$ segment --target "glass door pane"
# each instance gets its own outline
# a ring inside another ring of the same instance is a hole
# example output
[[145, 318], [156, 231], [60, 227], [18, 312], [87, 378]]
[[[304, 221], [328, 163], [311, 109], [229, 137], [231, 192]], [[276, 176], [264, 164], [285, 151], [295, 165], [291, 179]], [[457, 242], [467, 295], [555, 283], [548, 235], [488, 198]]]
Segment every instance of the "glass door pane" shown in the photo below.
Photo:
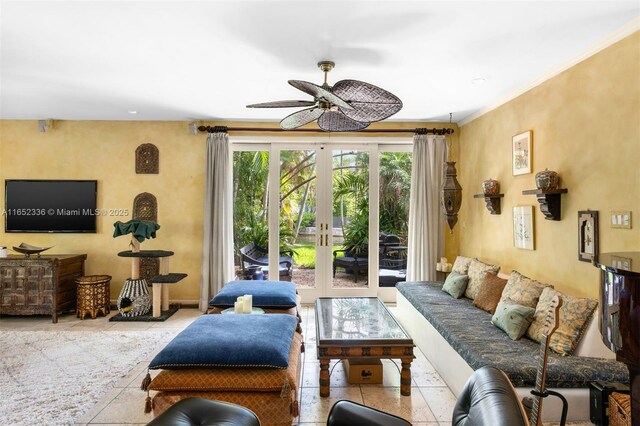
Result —
[[268, 199], [269, 151], [233, 151], [233, 204], [234, 226], [234, 259], [236, 275], [239, 279], [263, 279], [268, 269], [267, 262], [263, 262], [268, 257]]
[[333, 212], [332, 229], [333, 240], [332, 277], [332, 288], [368, 288], [369, 278], [369, 153], [365, 151], [347, 150], [332, 150], [332, 175], [333, 195], [332, 204]]
[[[316, 229], [317, 221], [316, 212], [317, 206], [316, 179], [317, 175], [316, 150], [280, 150], [279, 200], [280, 204], [280, 248], [283, 255], [288, 251], [292, 252], [293, 261], [291, 279], [300, 289], [312, 289], [316, 287], [316, 247], [318, 236]], [[280, 269], [285, 265], [281, 264]]]
[[379, 153], [379, 218], [380, 240], [379, 287], [394, 287], [398, 282], [405, 281], [406, 275], [408, 226], [412, 152], [387, 152]]

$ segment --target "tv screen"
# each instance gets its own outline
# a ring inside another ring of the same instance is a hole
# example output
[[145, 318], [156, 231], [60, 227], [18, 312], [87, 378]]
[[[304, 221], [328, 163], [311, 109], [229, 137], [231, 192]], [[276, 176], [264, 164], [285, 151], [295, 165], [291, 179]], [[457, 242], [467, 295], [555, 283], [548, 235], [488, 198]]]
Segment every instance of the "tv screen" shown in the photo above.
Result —
[[97, 181], [93, 180], [5, 180], [5, 232], [38, 232], [42, 233], [57, 232], [80, 233], [87, 232], [96, 232], [96, 217]]

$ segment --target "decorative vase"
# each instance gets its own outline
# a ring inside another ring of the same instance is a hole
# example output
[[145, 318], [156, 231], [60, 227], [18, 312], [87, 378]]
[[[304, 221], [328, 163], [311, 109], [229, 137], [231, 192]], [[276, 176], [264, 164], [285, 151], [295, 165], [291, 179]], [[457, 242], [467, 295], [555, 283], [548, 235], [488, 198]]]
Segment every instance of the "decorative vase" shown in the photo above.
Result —
[[117, 307], [122, 316], [127, 317], [132, 317], [145, 315], [151, 310], [151, 297], [148, 290], [148, 285], [146, 279], [126, 279], [117, 301]]
[[557, 172], [546, 169], [544, 171], [538, 172], [535, 176], [536, 185], [538, 189], [545, 191], [556, 190], [559, 186], [559, 176]]
[[483, 191], [484, 195], [497, 195], [499, 194], [500, 186], [499, 182], [497, 180], [489, 179], [488, 180], [484, 180], [482, 183]]

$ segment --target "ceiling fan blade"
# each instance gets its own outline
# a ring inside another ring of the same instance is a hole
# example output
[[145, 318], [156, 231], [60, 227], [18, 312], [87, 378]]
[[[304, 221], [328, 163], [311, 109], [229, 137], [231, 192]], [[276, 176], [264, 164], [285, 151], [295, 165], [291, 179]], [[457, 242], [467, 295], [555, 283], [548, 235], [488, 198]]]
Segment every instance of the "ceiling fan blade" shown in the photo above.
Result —
[[323, 115], [318, 120], [318, 126], [323, 130], [328, 131], [339, 132], [358, 131], [368, 127], [370, 123], [356, 121], [349, 118], [346, 115], [339, 111], [325, 111]]
[[346, 116], [354, 120], [367, 122], [380, 121], [398, 112], [403, 107], [402, 102], [398, 97], [387, 91], [374, 85], [365, 82], [354, 80], [342, 80], [333, 85], [333, 89], [334, 94], [349, 102], [354, 108], [351, 110], [344, 110]]
[[320, 117], [324, 112], [324, 110], [317, 108], [314, 107], [306, 109], [294, 113], [284, 118], [280, 123], [281, 127], [286, 130], [291, 130], [299, 127], [314, 121]]
[[261, 103], [247, 105], [246, 108], [276, 108], [299, 107], [308, 107], [313, 106], [317, 103], [314, 101], [292, 100], [285, 100], [281, 101], [277, 101]]
[[354, 108], [338, 96], [322, 87], [309, 82], [296, 80], [289, 80], [288, 83], [294, 87], [317, 98], [323, 98], [330, 103], [346, 110], [350, 110]]

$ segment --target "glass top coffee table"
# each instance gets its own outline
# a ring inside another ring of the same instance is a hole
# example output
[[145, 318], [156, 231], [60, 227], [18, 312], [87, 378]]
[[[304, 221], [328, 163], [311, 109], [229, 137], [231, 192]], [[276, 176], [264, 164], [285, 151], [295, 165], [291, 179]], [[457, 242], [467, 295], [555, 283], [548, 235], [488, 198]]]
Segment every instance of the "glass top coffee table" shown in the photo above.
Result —
[[329, 364], [331, 359], [365, 359], [400, 358], [402, 363], [401, 380], [401, 395], [411, 395], [411, 362], [415, 357], [413, 353], [414, 343], [380, 299], [373, 297], [348, 297], [340, 298], [322, 297], [317, 299], [315, 304], [316, 318], [317, 354], [320, 361], [320, 397], [330, 396], [330, 385]]

